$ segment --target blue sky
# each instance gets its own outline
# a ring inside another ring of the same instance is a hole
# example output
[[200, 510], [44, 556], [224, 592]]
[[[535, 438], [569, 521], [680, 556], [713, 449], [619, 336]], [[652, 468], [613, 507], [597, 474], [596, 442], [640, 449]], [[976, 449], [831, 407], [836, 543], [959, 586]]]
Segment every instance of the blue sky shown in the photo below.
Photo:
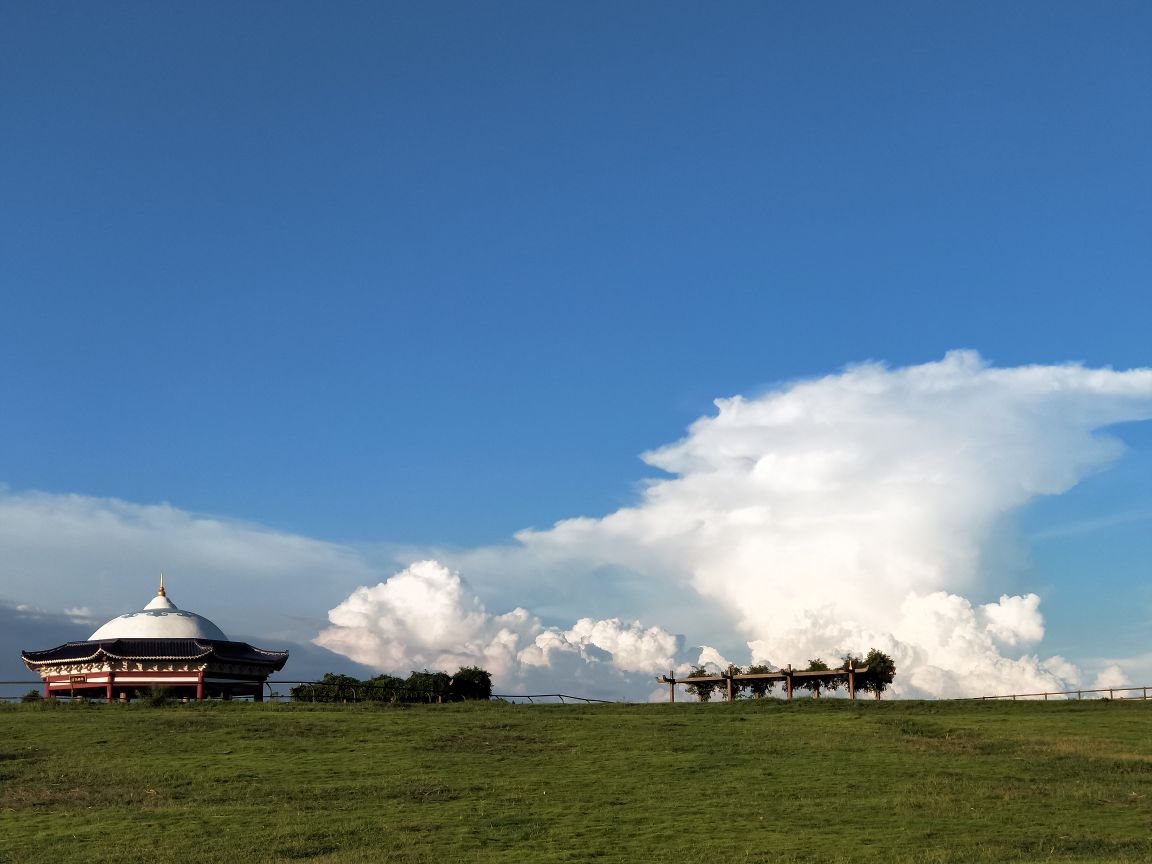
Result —
[[[901, 367], [938, 361], [951, 349], [974, 349], [996, 367], [1074, 362], [1123, 369], [1148, 366], [1152, 275], [1152, 54], [1152, 10], [1140, 3], [913, 4], [500, 3], [436, 4], [7, 5], [0, 14], [0, 480], [9, 490], [158, 504], [332, 543], [466, 549], [509, 543], [515, 531], [581, 515], [602, 516], [635, 501], [640, 482], [665, 475], [636, 457], [680, 437], [720, 396], [753, 396], [871, 359]], [[1152, 430], [1134, 421], [1114, 429], [1132, 450], [1115, 468], [1014, 512], [1028, 560], [1003, 586], [1043, 595], [1050, 651], [1072, 655], [1127, 655], [1148, 639]], [[0, 571], [0, 600], [37, 604], [8, 585]]]

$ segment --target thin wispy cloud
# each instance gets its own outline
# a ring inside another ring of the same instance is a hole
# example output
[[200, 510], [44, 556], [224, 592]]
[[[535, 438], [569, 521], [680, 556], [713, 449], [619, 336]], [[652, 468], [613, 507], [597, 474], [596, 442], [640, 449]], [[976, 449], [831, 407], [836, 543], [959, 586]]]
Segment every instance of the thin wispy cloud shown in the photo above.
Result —
[[1038, 541], [1091, 534], [1106, 531], [1113, 528], [1144, 523], [1152, 523], [1152, 511], [1141, 510], [1126, 513], [1110, 514], [1104, 517], [1081, 519], [1060, 523], [1027, 533], [1029, 540]]
[[189, 606], [216, 607], [212, 616], [227, 632], [256, 630], [286, 637], [298, 626], [294, 617], [304, 613], [318, 623], [323, 621], [323, 604], [380, 573], [354, 548], [204, 514], [190, 513], [167, 504], [141, 504], [115, 499], [0, 489], [0, 599], [58, 611], [84, 609], [71, 617], [102, 620], [146, 601], [161, 572], [168, 572], [171, 590]]

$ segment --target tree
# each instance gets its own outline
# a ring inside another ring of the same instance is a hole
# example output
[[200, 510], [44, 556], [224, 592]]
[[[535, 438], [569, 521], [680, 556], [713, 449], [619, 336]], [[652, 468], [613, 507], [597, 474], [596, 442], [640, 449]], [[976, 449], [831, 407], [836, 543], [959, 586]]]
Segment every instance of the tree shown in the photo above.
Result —
[[808, 690], [812, 694], [812, 698], [819, 698], [823, 688], [833, 692], [838, 686], [838, 677], [821, 658], [811, 660], [806, 671], [813, 672], [829, 672], [829, 675], [809, 676], [798, 678], [797, 688]]
[[862, 680], [858, 685], [860, 689], [873, 693], [878, 700], [894, 679], [896, 668], [894, 662], [890, 656], [878, 650], [873, 648], [864, 659], [864, 663], [868, 668], [868, 672], [861, 676]]
[[478, 667], [461, 667], [451, 678], [449, 686], [450, 697], [453, 701], [470, 700], [489, 700], [492, 695], [492, 682], [490, 673]]
[[[686, 690], [696, 696], [699, 702], [709, 702], [712, 694], [715, 690], [722, 686], [723, 682], [717, 681], [706, 681], [698, 683], [686, 685]], [[715, 674], [702, 666], [697, 666], [685, 677], [690, 678], [710, 677]]]
[[[753, 680], [744, 682], [744, 687], [750, 692], [752, 699], [762, 699], [773, 690], [775, 682], [771, 679], [755, 679]], [[766, 665], [752, 665], [747, 670], [747, 674], [765, 674], [775, 671]]]

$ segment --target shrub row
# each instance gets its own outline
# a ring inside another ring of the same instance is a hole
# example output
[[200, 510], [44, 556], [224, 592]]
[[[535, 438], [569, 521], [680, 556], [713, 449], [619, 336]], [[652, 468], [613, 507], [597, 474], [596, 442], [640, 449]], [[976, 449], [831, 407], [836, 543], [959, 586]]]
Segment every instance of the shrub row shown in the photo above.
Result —
[[290, 694], [294, 700], [320, 702], [349, 702], [362, 701], [396, 703], [441, 702], [472, 700], [488, 700], [492, 693], [491, 673], [477, 667], [462, 667], [451, 677], [446, 672], [414, 671], [405, 679], [383, 674], [363, 681], [350, 676], [331, 673], [325, 674], [321, 681], [299, 685], [290, 689]]

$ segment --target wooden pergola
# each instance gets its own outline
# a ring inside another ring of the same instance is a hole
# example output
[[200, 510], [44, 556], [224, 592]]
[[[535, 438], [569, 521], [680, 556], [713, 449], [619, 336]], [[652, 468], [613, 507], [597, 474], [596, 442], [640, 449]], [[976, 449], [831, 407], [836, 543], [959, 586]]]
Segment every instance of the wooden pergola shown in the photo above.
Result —
[[[790, 665], [777, 671], [764, 673], [752, 673], [724, 674], [676, 678], [673, 670], [666, 676], [659, 676], [657, 681], [668, 684], [669, 690], [669, 703], [675, 703], [675, 685], [690, 685], [714, 682], [725, 682], [727, 701], [732, 702], [735, 697], [735, 682], [761, 680], [785, 682], [787, 696], [789, 700], [793, 699], [794, 679], [822, 677], [826, 679], [836, 677], [846, 678], [850, 698], [855, 699], [857, 694], [856, 677], [869, 671], [869, 666], [856, 667], [848, 666], [839, 669], [817, 670], [794, 670]], [[879, 701], [880, 695], [878, 690], [874, 696]]]

